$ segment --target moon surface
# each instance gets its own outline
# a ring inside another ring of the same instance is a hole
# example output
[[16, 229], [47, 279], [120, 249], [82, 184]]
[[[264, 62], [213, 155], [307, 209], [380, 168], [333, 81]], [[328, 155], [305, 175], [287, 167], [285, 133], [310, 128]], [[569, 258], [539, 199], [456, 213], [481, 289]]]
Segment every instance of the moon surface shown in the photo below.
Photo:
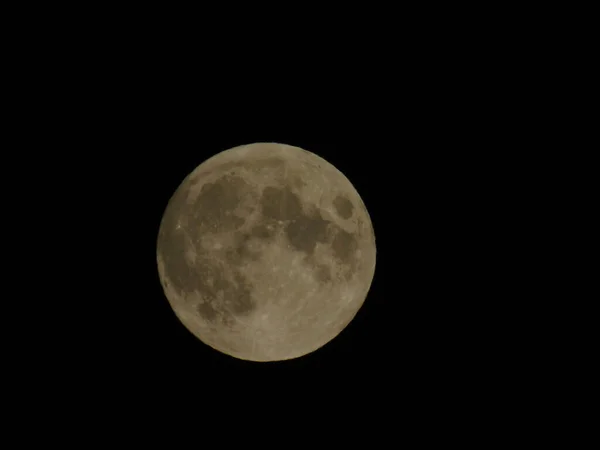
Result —
[[297, 358], [317, 350], [338, 335], [352, 320], [364, 302], [374, 277], [376, 254], [375, 238], [370, 217], [360, 196], [349, 180], [335, 167], [317, 155], [296, 147], [274, 143], [256, 143], [224, 151], [205, 161], [186, 177], [171, 198], [163, 215], [157, 242], [158, 271], [165, 294], [175, 314], [188, 330], [203, 342], [221, 352], [240, 359], [255, 361], [276, 361]]

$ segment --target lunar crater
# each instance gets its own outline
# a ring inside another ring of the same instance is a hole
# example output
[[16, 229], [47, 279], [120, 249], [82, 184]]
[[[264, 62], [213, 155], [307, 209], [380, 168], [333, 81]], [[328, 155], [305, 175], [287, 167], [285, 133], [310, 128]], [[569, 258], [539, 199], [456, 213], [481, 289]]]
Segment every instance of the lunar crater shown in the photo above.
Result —
[[339, 195], [334, 199], [333, 204], [339, 216], [344, 219], [349, 219], [352, 217], [354, 208], [352, 202], [345, 197], [340, 195]]

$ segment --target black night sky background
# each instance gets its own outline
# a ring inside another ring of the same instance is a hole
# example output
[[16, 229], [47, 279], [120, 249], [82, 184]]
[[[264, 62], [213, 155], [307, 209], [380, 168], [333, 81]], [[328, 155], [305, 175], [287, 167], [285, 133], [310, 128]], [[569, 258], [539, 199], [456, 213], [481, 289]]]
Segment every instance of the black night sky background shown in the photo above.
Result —
[[[490, 440], [529, 427], [535, 410], [553, 403], [550, 373], [558, 374], [557, 348], [571, 353], [561, 319], [544, 319], [548, 310], [560, 313], [573, 295], [563, 295], [553, 311], [550, 299], [561, 280], [543, 266], [557, 260], [552, 225], [571, 217], [553, 207], [558, 198], [570, 204], [560, 166], [575, 144], [541, 143], [560, 135], [555, 88], [571, 84], [558, 74], [572, 66], [556, 58], [557, 51], [574, 52], [558, 18], [544, 18], [544, 7], [530, 13], [494, 5], [492, 11], [452, 4], [397, 7], [399, 13], [367, 7], [346, 5], [328, 17], [325, 11], [269, 11], [247, 4], [265, 23], [229, 3], [221, 22], [200, 3], [196, 12], [154, 5], [81, 8], [53, 4], [30, 6], [7, 34], [7, 94], [16, 98], [7, 108], [5, 127], [16, 139], [6, 138], [4, 222], [24, 234], [30, 247], [23, 251], [16, 233], [5, 233], [5, 247], [15, 247], [21, 258], [7, 261], [5, 305], [17, 304], [22, 310], [3, 316], [5, 325], [16, 325], [4, 345], [17, 360], [2, 367], [25, 386], [5, 384], [17, 401], [9, 417], [21, 410], [26, 435], [49, 437], [31, 424], [37, 412], [53, 431], [86, 438], [76, 446], [83, 449], [103, 437], [121, 443], [110, 427], [117, 422], [137, 441], [165, 429], [167, 419], [176, 424], [166, 448], [177, 448], [173, 439], [189, 436], [199, 445], [228, 445], [240, 437], [244, 446], [269, 443], [288, 446], [307, 431], [325, 428], [339, 439], [366, 430], [373, 440], [385, 430], [392, 438], [368, 447], [402, 445], [405, 433], [450, 442], [449, 433], [467, 436], [491, 424]], [[257, 142], [274, 142], [301, 147], [329, 161], [352, 182], [368, 209], [376, 237], [377, 257], [374, 278], [363, 307], [338, 336], [315, 352], [294, 360], [264, 363], [239, 360], [212, 349], [189, 332], [173, 313], [159, 280], [156, 253], [158, 230], [168, 201], [183, 179], [205, 160], [225, 150]], [[13, 156], [24, 156], [25, 163], [12, 162]]]
[[[402, 101], [385, 104], [386, 92], [370, 91], [366, 99], [345, 91], [334, 97], [302, 99], [303, 91], [289, 97], [263, 98], [261, 93], [242, 101], [230, 93], [217, 107], [186, 99], [183, 91], [173, 95], [177, 101], [149, 95], [122, 125], [124, 133], [115, 135], [128, 150], [119, 160], [115, 221], [122, 213], [128, 221], [118, 242], [125, 245], [122, 290], [114, 289], [108, 298], [112, 332], [104, 344], [114, 371], [111, 378], [119, 387], [130, 386], [134, 391], [146, 385], [165, 396], [187, 395], [179, 387], [200, 383], [217, 387], [203, 391], [205, 395], [217, 395], [225, 387], [235, 390], [239, 378], [276, 387], [285, 380], [302, 380], [294, 396], [306, 389], [353, 390], [359, 395], [372, 395], [380, 389], [386, 392], [400, 382], [409, 387], [406, 395], [455, 395], [456, 387], [480, 383], [491, 369], [489, 355], [495, 340], [481, 339], [496, 322], [485, 302], [497, 295], [494, 285], [486, 285], [488, 267], [479, 261], [490, 246], [484, 230], [489, 219], [476, 184], [489, 169], [481, 155], [471, 147], [480, 136], [451, 117], [458, 111], [440, 111], [430, 105], [442, 101], [435, 92], [421, 84], [412, 84]], [[160, 285], [156, 264], [156, 239], [160, 220], [170, 197], [184, 177], [206, 159], [226, 149], [253, 142], [277, 142], [302, 147], [328, 160], [350, 179], [367, 205], [375, 232], [377, 247], [377, 267], [369, 295], [355, 318], [339, 336], [314, 353], [290, 361], [267, 363], [242, 361], [220, 353], [199, 341], [175, 317]], [[385, 100], [382, 105], [370, 100], [374, 98]], [[273, 388], [273, 396], [283, 388]]]
[[[119, 397], [178, 399], [185, 401], [192, 394], [203, 398], [256, 391], [275, 399], [284, 394], [301, 398], [305, 392], [352, 393], [349, 398], [375, 398], [399, 395], [409, 399], [455, 396], [493, 382], [504, 369], [500, 361], [507, 357], [501, 343], [510, 338], [510, 330], [499, 331], [509, 308], [502, 279], [510, 269], [496, 267], [509, 245], [508, 236], [516, 224], [501, 211], [507, 206], [502, 198], [511, 181], [502, 178], [500, 169], [518, 158], [507, 144], [500, 106], [492, 115], [486, 105], [503, 103], [502, 88], [486, 89], [486, 78], [472, 79], [458, 71], [440, 70], [468, 63], [444, 58], [443, 50], [433, 63], [415, 51], [399, 69], [395, 60], [376, 66], [364, 78], [350, 66], [340, 71], [340, 62], [334, 62], [331, 70], [315, 70], [315, 65], [290, 65], [286, 77], [279, 71], [250, 70], [262, 65], [249, 59], [212, 71], [163, 48], [160, 59], [125, 51], [115, 54], [116, 64], [94, 67], [93, 83], [80, 76], [82, 94], [73, 99], [70, 146], [83, 149], [67, 161], [82, 168], [75, 175], [96, 207], [79, 214], [96, 232], [93, 276], [102, 278], [86, 285], [95, 299], [85, 322], [73, 317], [77, 339], [68, 338], [83, 372], [93, 375], [95, 391]], [[302, 147], [328, 160], [349, 178], [367, 206], [375, 231], [377, 254], [375, 275], [368, 297], [354, 319], [340, 335], [317, 351], [298, 359], [275, 363], [245, 362], [217, 352], [194, 337], [174, 315], [160, 285], [156, 261], [156, 240], [161, 218], [169, 199], [184, 177], [206, 159], [229, 148], [256, 142], [276, 142]]]

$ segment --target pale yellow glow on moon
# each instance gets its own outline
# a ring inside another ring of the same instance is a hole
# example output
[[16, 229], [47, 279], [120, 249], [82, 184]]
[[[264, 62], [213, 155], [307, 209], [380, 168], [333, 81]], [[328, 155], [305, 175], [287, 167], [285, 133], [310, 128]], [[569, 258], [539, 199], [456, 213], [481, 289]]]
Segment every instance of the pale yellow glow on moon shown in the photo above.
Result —
[[374, 276], [376, 255], [375, 238], [370, 218], [361, 197], [348, 179], [331, 164], [314, 154], [299, 148], [276, 143], [259, 143], [234, 148], [220, 153], [198, 166], [182, 183], [169, 201], [161, 223], [157, 246], [158, 270], [165, 294], [176, 315], [191, 333], [214, 349], [241, 359], [256, 361], [274, 361], [296, 358], [315, 351], [337, 336], [353, 318], [365, 300]]

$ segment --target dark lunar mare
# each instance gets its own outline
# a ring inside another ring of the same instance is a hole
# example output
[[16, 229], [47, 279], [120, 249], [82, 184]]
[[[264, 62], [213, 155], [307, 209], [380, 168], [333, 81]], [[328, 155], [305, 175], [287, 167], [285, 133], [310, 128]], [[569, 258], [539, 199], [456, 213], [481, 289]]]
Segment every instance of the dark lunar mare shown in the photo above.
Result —
[[227, 175], [212, 183], [208, 183], [202, 186], [200, 193], [191, 206], [190, 222], [200, 233], [209, 231], [218, 232], [232, 231], [244, 224], [245, 219], [234, 214], [235, 209], [242, 203], [242, 193], [248, 189], [248, 185], [242, 178], [232, 175]]
[[[242, 178], [231, 175], [225, 175], [214, 182], [205, 184], [197, 197], [190, 205], [187, 201], [188, 187], [184, 186], [177, 191], [171, 200], [164, 215], [158, 243], [164, 263], [165, 275], [179, 296], [183, 296], [197, 291], [203, 300], [196, 307], [199, 314], [212, 323], [220, 317], [223, 321], [228, 315], [245, 316], [254, 310], [256, 305], [252, 297], [252, 284], [243, 277], [235, 263], [241, 259], [233, 259], [228, 268], [222, 266], [197, 244], [204, 233], [230, 231], [236, 230], [244, 224], [245, 219], [234, 214], [235, 209], [241, 204], [242, 196], [248, 185]], [[184, 257], [191, 246], [195, 249], [197, 257], [194, 264]], [[217, 301], [220, 295], [223, 301]], [[181, 228], [176, 227], [181, 223]]]
[[303, 214], [302, 205], [298, 196], [286, 187], [281, 188], [268, 186], [263, 189], [261, 200], [262, 213], [264, 217], [282, 221], [299, 219]]
[[289, 242], [295, 249], [306, 253], [312, 255], [318, 242], [325, 243], [328, 241], [328, 235], [327, 233], [329, 221], [325, 220], [318, 214], [302, 216], [292, 221], [286, 226], [285, 231]]
[[354, 208], [353, 204], [350, 200], [343, 196], [337, 195], [333, 202], [334, 207], [339, 216], [344, 219], [348, 219], [352, 216]]
[[[289, 243], [293, 248], [310, 256], [314, 254], [317, 243], [331, 243], [334, 255], [346, 269], [346, 273], [351, 276], [355, 265], [355, 252], [358, 247], [356, 236], [342, 229], [337, 225], [323, 218], [318, 210], [308, 212], [304, 211], [301, 200], [289, 187], [269, 187], [264, 188], [261, 198], [261, 208], [263, 216], [269, 219], [283, 221], [285, 234]], [[338, 212], [347, 218], [352, 215], [353, 206], [350, 201], [342, 197], [338, 197]], [[323, 268], [315, 267], [317, 279], [328, 281], [328, 277]]]
[[327, 243], [327, 227], [329, 222], [323, 219], [317, 211], [311, 214], [304, 212], [301, 200], [289, 187], [268, 187], [264, 188], [261, 199], [261, 203], [262, 213], [264, 217], [285, 222], [285, 233], [289, 242], [295, 249], [309, 254], [313, 253], [317, 242]]
[[353, 258], [358, 244], [354, 235], [338, 227], [331, 244], [334, 254], [342, 263], [350, 264]]

